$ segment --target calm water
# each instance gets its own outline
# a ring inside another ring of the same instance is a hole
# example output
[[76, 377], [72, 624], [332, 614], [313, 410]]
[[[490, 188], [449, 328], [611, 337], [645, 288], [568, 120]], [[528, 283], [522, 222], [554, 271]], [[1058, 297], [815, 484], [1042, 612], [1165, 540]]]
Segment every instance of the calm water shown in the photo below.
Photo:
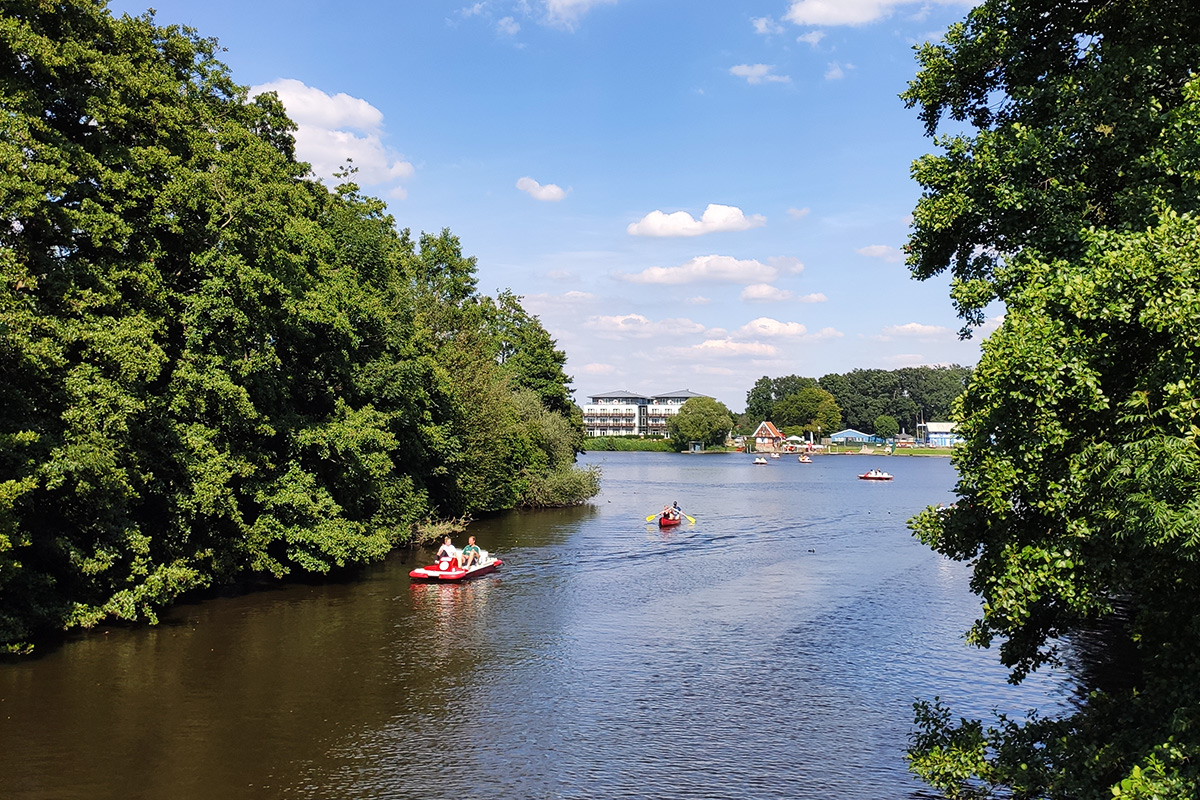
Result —
[[[950, 501], [954, 475], [948, 459], [827, 456], [803, 466], [792, 457], [753, 467], [750, 456], [595, 453], [583, 458], [604, 468], [604, 492], [591, 507], [514, 515], [473, 525], [472, 533], [507, 562], [499, 573], [464, 585], [412, 585], [406, 572], [430, 553], [402, 553], [350, 583], [292, 587], [182, 607], [155, 629], [101, 631], [32, 660], [0, 665], [0, 794], [7, 798], [636, 798], [904, 798], [925, 796], [903, 762], [914, 698], [939, 695], [963, 715], [1058, 705], [1064, 690], [1048, 677], [1014, 689], [991, 653], [967, 648], [960, 637], [978, 612], [963, 569], [915, 543], [903, 523], [926, 504]], [[643, 519], [674, 499], [698, 522], [663, 533]], [[875, 465], [896, 473], [893, 483], [858, 482], [854, 476]]]

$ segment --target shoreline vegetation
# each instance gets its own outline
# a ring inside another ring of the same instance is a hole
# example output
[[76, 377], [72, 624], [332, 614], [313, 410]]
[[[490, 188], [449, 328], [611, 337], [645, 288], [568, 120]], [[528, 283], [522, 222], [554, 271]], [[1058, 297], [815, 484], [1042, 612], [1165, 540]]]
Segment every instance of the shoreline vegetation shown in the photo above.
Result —
[[488, 297], [477, 290], [476, 264], [449, 230], [417, 235], [399, 227], [381, 200], [360, 194], [348, 162], [328, 188], [295, 155], [294, 125], [274, 92], [251, 97], [217, 58], [219, 44], [191, 29], [157, 25], [152, 14], [115, 18], [102, 1], [68, 0], [29, 7], [0, 26], [0, 103], [6, 114], [0, 243], [0, 653], [30, 653], [35, 642], [108, 623], [156, 623], [159, 611], [190, 595], [247, 581], [324, 576], [380, 560], [397, 548], [509, 509], [575, 505], [599, 493], [600, 470], [575, 466], [582, 443], [582, 421], [557, 343], [510, 291]]

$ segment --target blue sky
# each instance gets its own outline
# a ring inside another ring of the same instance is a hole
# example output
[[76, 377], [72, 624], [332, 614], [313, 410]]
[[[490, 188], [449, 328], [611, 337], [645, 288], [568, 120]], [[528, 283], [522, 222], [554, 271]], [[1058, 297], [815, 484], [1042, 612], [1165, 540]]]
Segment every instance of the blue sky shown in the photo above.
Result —
[[[920, 188], [908, 177], [911, 161], [934, 147], [897, 96], [916, 72], [913, 45], [938, 36], [968, 11], [970, 3], [881, 0], [528, 0], [349, 2], [310, 0], [155, 0], [159, 24], [184, 23], [220, 40], [235, 81], [278, 92], [298, 125], [298, 155], [332, 186], [331, 172], [352, 157], [364, 190], [386, 200], [399, 226], [418, 232], [450, 228], [478, 261], [479, 287], [488, 294], [506, 288], [521, 295], [566, 352], [577, 401], [617, 388], [650, 395], [684, 388], [712, 395], [739, 412], [758, 377], [977, 361], [979, 338], [960, 342], [945, 279], [912, 281], [900, 253]], [[110, 4], [113, 13], [143, 14], [149, 4], [123, 1]]]

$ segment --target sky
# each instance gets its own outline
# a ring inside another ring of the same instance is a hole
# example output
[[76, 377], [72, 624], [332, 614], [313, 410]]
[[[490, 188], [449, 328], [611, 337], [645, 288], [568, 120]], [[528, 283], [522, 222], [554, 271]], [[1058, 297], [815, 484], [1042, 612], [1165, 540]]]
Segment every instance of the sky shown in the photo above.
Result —
[[[976, 363], [981, 335], [962, 342], [945, 275], [922, 282], [911, 279], [901, 252], [921, 188], [910, 178], [911, 161], [936, 147], [898, 96], [917, 72], [913, 46], [940, 38], [972, 5], [954, 0], [483, 0], [479, 1], [153, 0], [158, 24], [185, 24], [219, 40], [234, 80], [255, 92], [276, 90], [297, 125], [297, 153], [328, 186], [349, 157], [363, 192], [384, 199], [400, 228], [436, 232], [448, 227], [477, 261], [479, 289], [490, 295], [507, 288], [520, 296], [564, 350], [577, 403], [616, 389], [651, 395], [685, 389], [713, 396], [739, 413], [754, 382], [762, 376], [820, 376], [854, 369]], [[112, 13], [145, 14], [147, 2], [110, 2]]]

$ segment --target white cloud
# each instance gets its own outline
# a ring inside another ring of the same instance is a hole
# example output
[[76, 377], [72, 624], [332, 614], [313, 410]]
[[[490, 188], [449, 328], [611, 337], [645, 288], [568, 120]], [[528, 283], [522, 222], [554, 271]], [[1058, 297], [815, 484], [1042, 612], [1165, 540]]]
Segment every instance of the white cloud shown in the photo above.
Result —
[[811, 341], [820, 340], [825, 340], [837, 338], [843, 338], [845, 334], [831, 327], [825, 327], [813, 334], [808, 335], [806, 338]]
[[696, 257], [677, 267], [652, 267], [635, 274], [617, 273], [614, 277], [634, 283], [649, 284], [675, 285], [703, 281], [746, 283], [768, 282], [775, 279], [779, 273], [776, 268], [753, 259], [741, 260], [729, 256], [710, 255]]
[[618, 337], [641, 338], [693, 335], [705, 333], [706, 327], [687, 318], [666, 319], [654, 321], [640, 314], [632, 314], [591, 317], [584, 323], [584, 327], [602, 334]]
[[765, 283], [760, 283], [746, 286], [740, 294], [740, 300], [755, 302], [780, 302], [790, 300], [795, 296], [791, 291], [777, 288]]
[[885, 245], [871, 245], [857, 250], [856, 252], [862, 255], [874, 258], [878, 258], [890, 263], [898, 263], [904, 261], [904, 253], [900, 249]]
[[804, 303], [814, 303], [827, 302], [828, 298], [822, 293], [813, 293], [797, 297], [797, 301]]
[[756, 33], [763, 35], [776, 34], [780, 34], [784, 32], [784, 28], [778, 23], [770, 17], [763, 17], [759, 18], [751, 18], [751, 22], [754, 28]]
[[889, 326], [882, 329], [881, 334], [878, 338], [888, 342], [894, 338], [943, 339], [953, 337], [953, 331], [943, 326], [929, 325], [913, 322], [901, 325]]
[[463, 18], [479, 15], [485, 10], [485, 3], [480, 2], [470, 6], [466, 7], [460, 10], [459, 13]]
[[825, 80], [839, 80], [845, 76], [845, 70], [854, 69], [854, 64], [842, 64], [838, 62], [830, 62], [824, 76]]
[[807, 333], [807, 327], [797, 322], [783, 322], [767, 317], [761, 317], [751, 321], [739, 329], [738, 333], [747, 336], [780, 337], [789, 337], [802, 336]]
[[787, 83], [791, 81], [791, 77], [784, 75], [777, 75], [772, 73], [774, 65], [756, 64], [752, 65], [746, 64], [732, 66], [729, 71], [732, 75], [745, 78], [749, 84], [755, 85], [767, 82]]
[[938, 4], [967, 6], [974, 5], [975, 0], [793, 0], [784, 18], [799, 25], [828, 26], [865, 24], [890, 16], [894, 9], [905, 6], [914, 5], [925, 7], [931, 2]]
[[798, 42], [806, 43], [814, 47], [816, 47], [825, 36], [824, 31], [811, 31], [797, 37]]
[[695, 297], [686, 298], [683, 302], [689, 305], [706, 305], [711, 304], [712, 301], [708, 298], [703, 296], [693, 296]]
[[582, 372], [589, 375], [608, 375], [616, 372], [616, 366], [604, 363], [590, 363], [585, 365], [581, 368]]
[[520, 24], [515, 21], [512, 16], [507, 16], [500, 19], [497, 23], [497, 29], [500, 33], [511, 36], [517, 34], [520, 30]]
[[289, 116], [298, 125], [295, 134], [297, 157], [310, 163], [315, 176], [331, 183], [341, 181], [333, 175], [350, 160], [358, 171], [351, 180], [365, 186], [393, 185], [388, 194], [401, 198], [405, 196], [404, 188], [396, 183], [413, 175], [413, 165], [383, 143], [383, 113], [365, 100], [342, 93], [331, 95], [294, 79], [280, 79], [250, 88], [250, 96], [272, 91], [277, 93]]
[[787, 256], [775, 256], [767, 259], [767, 263], [781, 271], [793, 274], [799, 274], [803, 272], [804, 268], [804, 264], [798, 258]]
[[715, 232], [740, 231], [765, 225], [767, 219], [758, 213], [747, 218], [740, 208], [717, 204], [709, 204], [700, 220], [694, 219], [688, 212], [680, 211], [667, 214], [659, 210], [652, 211], [640, 220], [627, 226], [627, 233], [631, 235], [662, 237], [684, 237], [701, 235]]
[[529, 177], [522, 177], [516, 183], [516, 188], [525, 192], [538, 201], [557, 202], [565, 198], [567, 192], [555, 184], [542, 185], [537, 181]]
[[616, 0], [546, 0], [546, 19], [550, 24], [569, 30], [573, 30], [578, 21], [595, 6], [607, 4], [615, 4]]
[[799, 220], [809, 215], [811, 209], [807, 207], [799, 209], [793, 207], [794, 208], [787, 209], [787, 213], [791, 218]]
[[739, 342], [727, 339], [710, 339], [688, 348], [695, 353], [718, 356], [767, 356], [772, 357], [776, 355], [777, 350], [773, 345], [757, 342]]

